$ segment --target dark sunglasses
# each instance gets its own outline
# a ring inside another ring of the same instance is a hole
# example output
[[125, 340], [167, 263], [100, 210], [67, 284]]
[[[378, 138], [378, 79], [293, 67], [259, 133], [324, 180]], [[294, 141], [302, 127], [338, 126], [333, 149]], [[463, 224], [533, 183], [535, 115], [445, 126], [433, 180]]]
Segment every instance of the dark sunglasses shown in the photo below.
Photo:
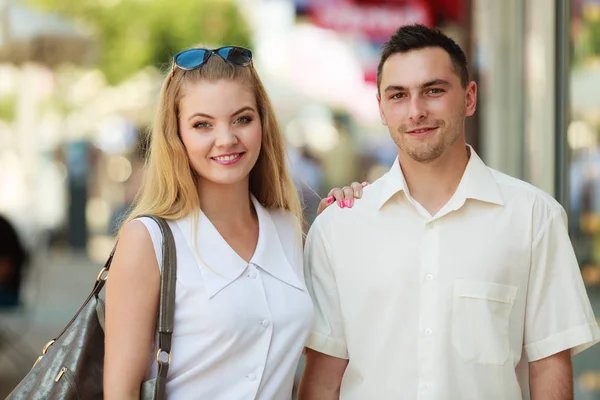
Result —
[[174, 61], [175, 65], [183, 70], [192, 70], [198, 68], [208, 60], [214, 53], [226, 62], [232, 65], [239, 66], [248, 66], [252, 61], [252, 54], [250, 50], [235, 46], [226, 46], [216, 49], [212, 49], [194, 48], [183, 51], [174, 56]]

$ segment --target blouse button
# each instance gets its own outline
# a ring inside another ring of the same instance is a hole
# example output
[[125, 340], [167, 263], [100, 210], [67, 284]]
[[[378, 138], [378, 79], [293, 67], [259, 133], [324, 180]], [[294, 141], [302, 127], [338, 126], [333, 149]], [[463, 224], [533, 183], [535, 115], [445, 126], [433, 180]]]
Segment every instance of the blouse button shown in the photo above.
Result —
[[255, 381], [256, 379], [256, 375], [254, 373], [250, 373], [247, 377], [249, 381]]

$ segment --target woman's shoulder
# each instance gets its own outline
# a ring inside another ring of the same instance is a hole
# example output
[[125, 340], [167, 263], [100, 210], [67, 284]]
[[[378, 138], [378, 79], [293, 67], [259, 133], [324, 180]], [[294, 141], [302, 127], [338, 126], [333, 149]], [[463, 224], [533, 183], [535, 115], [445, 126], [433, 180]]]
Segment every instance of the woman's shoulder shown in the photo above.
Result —
[[[133, 219], [123, 226], [119, 236], [119, 246], [124, 239], [124, 243], [128, 251], [141, 252], [148, 254], [154, 254], [156, 261], [162, 260], [163, 252], [163, 235], [160, 226], [153, 218], [145, 216], [141, 216]], [[174, 239], [178, 238], [173, 228], [176, 221], [166, 220], [167, 224], [170, 226]]]
[[119, 244], [136, 245], [143, 246], [152, 244], [151, 238], [152, 220], [148, 221], [144, 218], [136, 218], [125, 223], [119, 232], [118, 241]]
[[120, 230], [115, 251], [114, 263], [117, 265], [118, 269], [125, 270], [139, 271], [140, 268], [147, 271], [154, 269], [156, 261], [154, 255], [156, 246], [154, 242], [154, 236], [141, 220], [131, 220], [123, 225], [122, 229]]
[[[154, 236], [162, 237], [162, 231], [160, 226], [158, 222], [153, 218], [149, 216], [142, 215], [131, 220], [130, 223], [136, 223], [145, 226], [145, 228], [152, 238], [156, 237]], [[187, 220], [187, 216], [183, 218], [175, 219], [167, 219], [163, 218], [175, 236], [174, 228], [177, 227], [179, 222], [182, 221]]]

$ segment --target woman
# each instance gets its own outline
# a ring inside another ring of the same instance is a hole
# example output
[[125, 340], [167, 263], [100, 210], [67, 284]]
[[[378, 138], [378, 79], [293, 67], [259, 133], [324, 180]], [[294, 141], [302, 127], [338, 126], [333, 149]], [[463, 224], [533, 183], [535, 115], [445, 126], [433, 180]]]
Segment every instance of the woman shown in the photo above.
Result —
[[[122, 228], [107, 287], [106, 338], [104, 385], [105, 399], [138, 399], [141, 382], [156, 375], [153, 358], [156, 353], [155, 330], [158, 303], [162, 238], [158, 227], [151, 219], [135, 217], [144, 214], [153, 214], [167, 219], [175, 237], [178, 265], [174, 330], [167, 389], [168, 399], [290, 399], [294, 374], [313, 316], [313, 306], [304, 284], [302, 269], [301, 207], [285, 164], [284, 144], [270, 101], [252, 64], [250, 51], [236, 46], [212, 50], [194, 47], [175, 56], [171, 74], [165, 80], [153, 133], [146, 179], [131, 215]], [[336, 191], [340, 206], [351, 206], [355, 193], [350, 189]], [[360, 196], [361, 185], [354, 183], [356, 197]], [[332, 204], [334, 195], [322, 203]]]

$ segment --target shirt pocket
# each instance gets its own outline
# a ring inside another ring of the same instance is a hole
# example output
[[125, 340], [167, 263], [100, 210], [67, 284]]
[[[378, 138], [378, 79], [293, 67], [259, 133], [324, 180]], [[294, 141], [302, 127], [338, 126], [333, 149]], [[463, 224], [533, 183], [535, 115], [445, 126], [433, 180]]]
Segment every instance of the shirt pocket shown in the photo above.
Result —
[[518, 287], [490, 282], [456, 280], [454, 287], [452, 327], [452, 343], [456, 351], [464, 362], [490, 364], [502, 364], [508, 359], [510, 347], [509, 336], [509, 323], [510, 315], [516, 296]]

